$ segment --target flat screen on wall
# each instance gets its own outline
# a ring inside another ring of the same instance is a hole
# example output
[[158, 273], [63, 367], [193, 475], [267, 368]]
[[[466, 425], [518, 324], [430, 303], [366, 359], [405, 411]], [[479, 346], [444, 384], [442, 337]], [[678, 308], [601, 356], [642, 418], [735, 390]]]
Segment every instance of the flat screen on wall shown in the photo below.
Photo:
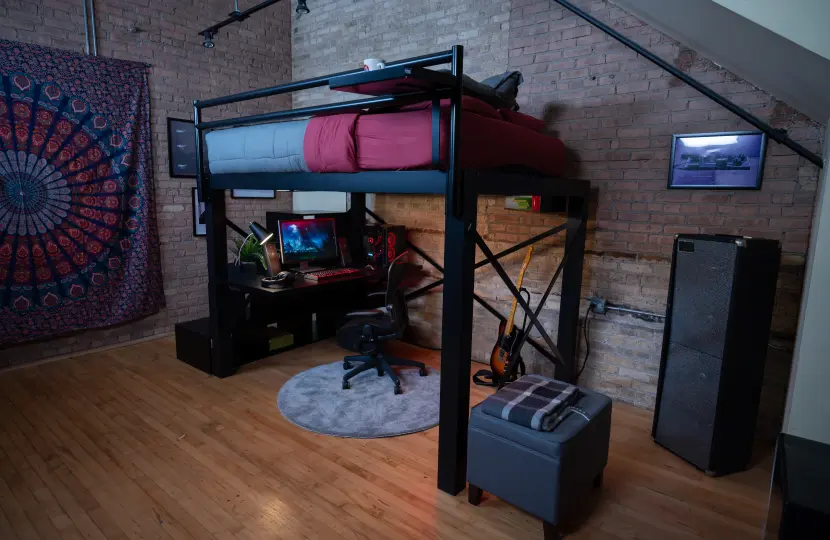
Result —
[[668, 189], [760, 189], [762, 181], [766, 146], [766, 135], [761, 132], [730, 132], [722, 133], [674, 135], [673, 138]]

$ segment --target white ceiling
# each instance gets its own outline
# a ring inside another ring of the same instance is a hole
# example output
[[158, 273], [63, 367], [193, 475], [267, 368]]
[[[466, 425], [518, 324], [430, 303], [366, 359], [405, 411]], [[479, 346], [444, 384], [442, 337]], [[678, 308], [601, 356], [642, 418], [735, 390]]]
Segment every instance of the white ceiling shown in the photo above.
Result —
[[[717, 63], [807, 115], [816, 121], [826, 125], [830, 115], [830, 60], [735, 12], [711, 0], [611, 0], [622, 8]], [[796, 3], [777, 1], [792, 10], [798, 3], [809, 4], [815, 1], [830, 5], [830, 0], [792, 0]], [[744, 4], [743, 0], [717, 0], [724, 3]], [[768, 0], [757, 0], [758, 5], [766, 4]], [[830, 20], [824, 25], [830, 33]], [[791, 27], [789, 23], [781, 29]]]
[[824, 0], [713, 0], [719, 4], [748, 19], [780, 35], [825, 58], [830, 59], [830, 33], [827, 28], [830, 24], [830, 1]]

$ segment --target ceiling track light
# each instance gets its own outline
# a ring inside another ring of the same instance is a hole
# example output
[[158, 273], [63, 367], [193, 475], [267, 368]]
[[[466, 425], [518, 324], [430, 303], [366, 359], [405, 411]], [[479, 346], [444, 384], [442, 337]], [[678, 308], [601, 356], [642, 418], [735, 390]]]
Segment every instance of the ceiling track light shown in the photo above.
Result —
[[[198, 33], [203, 37], [203, 46], [209, 50], [215, 46], [213, 40], [216, 35], [217, 31], [226, 26], [236, 22], [240, 22], [245, 20], [253, 14], [274, 4], [281, 0], [266, 0], [244, 11], [239, 11], [238, 0], [234, 0], [234, 11], [228, 14], [228, 18]], [[299, 0], [295, 11], [298, 16], [310, 13], [310, 10], [307, 5], [307, 0]]]

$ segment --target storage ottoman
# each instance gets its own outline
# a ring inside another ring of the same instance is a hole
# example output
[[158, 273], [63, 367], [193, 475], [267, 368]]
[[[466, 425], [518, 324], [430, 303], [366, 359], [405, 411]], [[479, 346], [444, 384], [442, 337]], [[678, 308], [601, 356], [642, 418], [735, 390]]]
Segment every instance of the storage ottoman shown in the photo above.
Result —
[[537, 431], [485, 414], [479, 405], [473, 408], [470, 417], [468, 437], [467, 479], [469, 483], [469, 501], [476, 506], [480, 501], [483, 490], [544, 520], [545, 540], [559, 538], [558, 526], [565, 517], [586, 500], [592, 488], [601, 485], [603, 471], [608, 457], [612, 403], [608, 397], [586, 389], [580, 389], [581, 396], [575, 406], [579, 412], [572, 412], [551, 432]]

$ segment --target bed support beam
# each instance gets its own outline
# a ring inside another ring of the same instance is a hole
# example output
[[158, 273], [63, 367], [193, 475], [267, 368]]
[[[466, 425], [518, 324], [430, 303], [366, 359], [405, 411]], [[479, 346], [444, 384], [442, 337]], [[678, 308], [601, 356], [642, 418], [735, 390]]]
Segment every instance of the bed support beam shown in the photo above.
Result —
[[[496, 260], [503, 258], [524, 248], [536, 243], [560, 232], [567, 228], [567, 223], [552, 228], [544, 233], [541, 233], [502, 251], [494, 255]], [[444, 283], [444, 279], [439, 279], [410, 293], [406, 297], [407, 301], [416, 299]], [[485, 259], [475, 263], [474, 268], [479, 269], [492, 263], [489, 260]], [[443, 273], [443, 269], [428, 259], [426, 260]], [[421, 255], [420, 250], [412, 249]]]
[[[444, 251], [445, 279], [442, 314], [442, 335], [439, 432], [438, 488], [453, 495], [462, 491], [466, 486], [467, 433], [469, 409], [471, 369], [475, 246], [473, 235], [477, 214], [477, 196], [468, 190], [458, 195], [465, 197], [465, 201], [455, 201], [452, 194], [448, 195], [445, 211], [445, 247]], [[464, 216], [456, 216], [453, 210], [455, 203], [465, 210]]]
[[[577, 373], [576, 358], [579, 335], [579, 309], [582, 296], [582, 288], [584, 253], [587, 232], [588, 210], [588, 197], [569, 197], [567, 212], [568, 212], [565, 255], [562, 282], [558, 331], [558, 340], [563, 360], [569, 363], [568, 368], [572, 377]], [[579, 256], [567, 256], [577, 252]], [[567, 380], [575, 384], [577, 380]]]
[[[566, 228], [567, 224], [562, 224], [496, 254], [495, 258], [500, 259], [523, 248], [560, 232]], [[442, 278], [406, 295], [407, 302], [416, 299], [444, 283], [444, 279]], [[425, 252], [410, 241], [407, 246], [440, 272], [444, 274], [444, 268]], [[507, 319], [495, 308], [477, 294], [473, 292], [473, 299], [499, 320], [503, 322]], [[548, 360], [555, 363], [557, 359], [535, 339], [525, 336], [526, 341]], [[561, 262], [553, 277], [543, 298], [542, 305], [546, 300], [562, 268]], [[387, 224], [385, 220], [368, 208], [364, 212], [380, 224]], [[473, 268], [478, 269], [491, 263], [485, 259], [475, 264]]]
[[452, 47], [451, 71], [456, 80], [451, 97], [448, 154], [449, 159], [445, 199], [445, 247], [444, 252], [445, 284], [443, 299], [440, 399], [440, 422], [437, 477], [438, 488], [454, 496], [466, 487], [467, 439], [469, 413], [473, 309], [475, 246], [471, 231], [475, 229], [477, 217], [477, 193], [473, 190], [462, 190], [463, 176], [458, 158], [462, 99], [463, 47], [457, 45]]

